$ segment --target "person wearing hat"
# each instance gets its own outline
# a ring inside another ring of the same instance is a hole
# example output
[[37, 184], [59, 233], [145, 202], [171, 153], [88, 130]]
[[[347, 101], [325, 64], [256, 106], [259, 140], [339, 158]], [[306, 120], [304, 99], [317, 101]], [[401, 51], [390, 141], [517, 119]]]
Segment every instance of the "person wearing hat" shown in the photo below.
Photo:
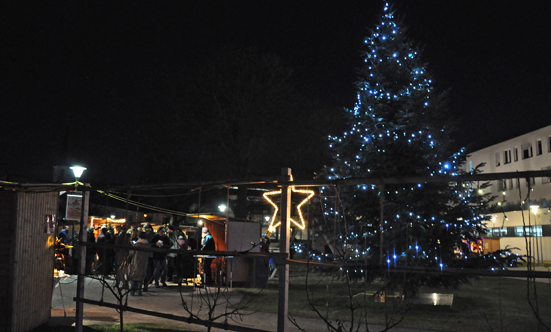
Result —
[[[163, 286], [167, 287], [166, 280], [168, 270], [167, 261], [167, 253], [163, 252], [154, 252], [153, 257], [154, 273], [155, 287], [159, 287], [159, 278]], [[171, 242], [169, 238], [166, 234], [165, 227], [160, 227], [157, 231], [157, 233], [150, 242], [154, 248], [158, 248], [171, 249]]]

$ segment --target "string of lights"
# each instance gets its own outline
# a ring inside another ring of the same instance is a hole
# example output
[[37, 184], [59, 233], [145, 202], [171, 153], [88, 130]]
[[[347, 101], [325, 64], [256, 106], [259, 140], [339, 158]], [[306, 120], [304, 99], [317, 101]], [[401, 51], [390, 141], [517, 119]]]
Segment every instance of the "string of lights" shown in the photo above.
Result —
[[170, 214], [180, 216], [184, 216], [195, 215], [197, 214], [186, 213], [178, 211], [171, 210], [158, 207], [142, 203], [131, 200], [108, 193], [101, 190], [97, 190], [97, 192], [113, 199], [121, 201], [135, 206], [144, 208], [149, 210], [154, 211]]

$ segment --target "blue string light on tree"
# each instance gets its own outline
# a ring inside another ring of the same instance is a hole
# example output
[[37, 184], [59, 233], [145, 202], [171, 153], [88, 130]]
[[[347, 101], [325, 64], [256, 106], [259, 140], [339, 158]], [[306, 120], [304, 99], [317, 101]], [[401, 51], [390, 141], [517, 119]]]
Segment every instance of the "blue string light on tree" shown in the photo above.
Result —
[[[328, 137], [333, 162], [327, 169], [327, 179], [334, 180], [358, 178], [392, 178], [454, 176], [462, 174], [461, 163], [465, 157], [465, 150], [450, 151], [451, 140], [447, 133], [449, 127], [443, 112], [444, 94], [436, 94], [430, 75], [421, 59], [421, 53], [406, 36], [407, 29], [396, 20], [389, 4], [385, 3], [381, 20], [364, 40], [365, 49], [364, 66], [358, 70], [357, 100], [354, 106], [343, 113], [348, 126], [342, 135]], [[483, 219], [474, 219], [486, 212], [491, 198], [484, 195], [473, 195], [473, 186], [464, 187], [462, 183], [420, 182], [413, 184], [386, 184], [380, 187], [368, 183], [350, 186], [326, 187], [321, 189], [325, 220], [320, 226], [335, 249], [339, 247], [344, 259], [363, 259], [378, 265], [381, 251], [388, 268], [406, 266], [420, 266], [439, 269], [455, 264], [458, 258], [463, 262], [463, 240], [472, 240], [480, 236]], [[381, 203], [383, 207], [383, 219], [381, 223]]]

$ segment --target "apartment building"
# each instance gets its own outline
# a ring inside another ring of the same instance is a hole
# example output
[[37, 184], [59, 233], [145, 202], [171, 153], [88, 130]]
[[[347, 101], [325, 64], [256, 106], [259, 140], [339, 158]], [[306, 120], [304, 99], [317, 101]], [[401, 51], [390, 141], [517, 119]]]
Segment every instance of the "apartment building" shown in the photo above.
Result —
[[[512, 251], [521, 254], [530, 254], [536, 262], [551, 261], [551, 178], [544, 177], [526, 179], [522, 178], [514, 178], [492, 181], [491, 186], [485, 190], [496, 197], [497, 207], [487, 225], [488, 233], [485, 239], [485, 251], [494, 251], [499, 248], [519, 248]], [[551, 170], [551, 125], [542, 128], [471, 153], [467, 158], [466, 167], [469, 171], [481, 163], [486, 163], [482, 169], [484, 173], [517, 172], [543, 170]]]

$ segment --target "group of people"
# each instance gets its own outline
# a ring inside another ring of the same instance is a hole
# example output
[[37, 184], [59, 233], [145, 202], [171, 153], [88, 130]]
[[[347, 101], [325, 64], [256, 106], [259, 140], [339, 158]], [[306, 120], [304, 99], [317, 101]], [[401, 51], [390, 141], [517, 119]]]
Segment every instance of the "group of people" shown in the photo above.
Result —
[[[114, 244], [118, 246], [126, 246], [130, 248], [98, 248], [88, 247], [86, 253], [86, 274], [99, 274], [108, 275], [115, 274], [116, 286], [130, 281], [130, 295], [142, 295], [142, 291], [148, 291], [149, 284], [153, 284], [157, 287], [167, 286], [166, 281], [176, 282], [180, 285], [182, 280], [189, 278], [194, 278], [197, 272], [195, 260], [191, 254], [185, 254], [185, 251], [194, 249], [209, 250], [215, 250], [214, 240], [207, 228], [203, 226], [203, 235], [202, 246], [198, 247], [197, 241], [192, 237], [187, 237], [185, 232], [174, 229], [172, 225], [160, 226], [155, 233], [151, 224], [147, 223], [142, 227], [133, 227], [128, 230], [125, 226], [109, 227], [102, 227], [98, 236], [95, 236], [96, 230], [93, 226], [89, 228], [87, 234], [87, 241], [102, 244]], [[212, 259], [205, 259], [203, 270], [205, 280], [211, 280], [211, 271], [210, 266]], [[175, 251], [157, 250], [147, 250], [148, 248], [163, 249], [176, 249]]]

